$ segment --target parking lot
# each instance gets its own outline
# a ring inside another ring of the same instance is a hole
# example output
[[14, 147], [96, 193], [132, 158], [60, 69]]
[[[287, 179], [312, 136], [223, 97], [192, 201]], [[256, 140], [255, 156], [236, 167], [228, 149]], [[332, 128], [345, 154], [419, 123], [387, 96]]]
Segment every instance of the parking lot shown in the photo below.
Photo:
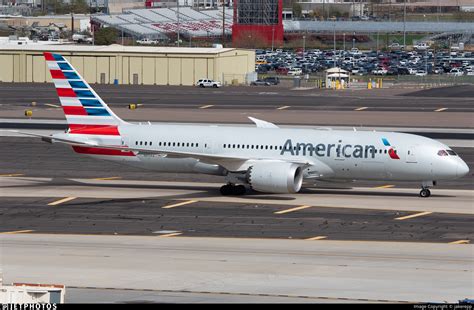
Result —
[[313, 75], [318, 75], [328, 68], [339, 67], [357, 76], [415, 76], [424, 77], [430, 75], [435, 75], [455, 78], [468, 77], [474, 79], [474, 53], [461, 51], [437, 51], [421, 45], [412, 51], [406, 51], [396, 45], [389, 51], [361, 51], [356, 48], [348, 50], [341, 50], [297, 49], [293, 51], [277, 49], [257, 50], [256, 57], [256, 71], [260, 74], [265, 74], [286, 76]]

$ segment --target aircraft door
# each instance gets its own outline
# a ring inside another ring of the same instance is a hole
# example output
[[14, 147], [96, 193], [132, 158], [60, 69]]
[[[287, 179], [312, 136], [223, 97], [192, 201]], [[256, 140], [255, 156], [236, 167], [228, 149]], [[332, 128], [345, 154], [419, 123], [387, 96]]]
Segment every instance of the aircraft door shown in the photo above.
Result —
[[407, 148], [406, 162], [409, 163], [417, 163], [417, 155], [416, 157], [417, 150], [416, 146], [411, 146]]

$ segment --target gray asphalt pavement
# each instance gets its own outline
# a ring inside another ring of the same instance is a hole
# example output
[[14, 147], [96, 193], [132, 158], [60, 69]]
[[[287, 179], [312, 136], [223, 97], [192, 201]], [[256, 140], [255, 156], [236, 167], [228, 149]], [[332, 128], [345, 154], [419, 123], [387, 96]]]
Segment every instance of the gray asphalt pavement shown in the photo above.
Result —
[[[280, 87], [225, 87], [218, 89], [202, 89], [194, 87], [175, 86], [105, 85], [95, 85], [94, 88], [103, 99], [112, 106], [124, 106], [132, 103], [143, 104], [143, 108], [179, 108], [186, 109], [209, 105], [213, 105], [215, 109], [239, 109], [252, 110], [264, 108], [276, 108], [290, 105], [292, 110], [341, 111], [351, 111], [359, 108], [366, 107], [373, 111], [424, 112], [433, 111], [442, 108], [448, 108], [447, 112], [474, 112], [470, 98], [456, 96], [457, 88], [440, 89], [437, 96], [431, 96], [409, 95], [412, 90], [400, 91], [394, 91], [389, 89], [375, 90], [350, 90], [338, 91], [314, 89], [304, 90], [296, 90]], [[60, 104], [54, 86], [50, 83], [43, 84], [3, 83], [0, 87], [0, 105], [6, 109], [16, 106], [29, 106], [33, 100], [41, 107], [50, 108], [44, 104]], [[462, 90], [464, 93], [473, 91]]]
[[[32, 230], [32, 233], [73, 234], [140, 235], [157, 236], [175, 233], [188, 237], [264, 238], [293, 239], [307, 239], [321, 236], [329, 240], [388, 241], [413, 242], [430, 242], [447, 243], [459, 240], [474, 240], [474, 232], [472, 225], [474, 215], [435, 213], [406, 220], [394, 220], [413, 214], [413, 212], [384, 210], [374, 210], [314, 207], [299, 211], [281, 214], [277, 213], [295, 207], [291, 205], [281, 205], [246, 203], [213, 202], [201, 201], [168, 209], [162, 207], [177, 203], [170, 200], [157, 198], [113, 199], [100, 199], [80, 198], [54, 207], [47, 204], [59, 199], [49, 198], [17, 198], [5, 197], [0, 199], [0, 212], [3, 222], [0, 232]], [[57, 181], [55, 186], [62, 187], [71, 186], [72, 182]]]

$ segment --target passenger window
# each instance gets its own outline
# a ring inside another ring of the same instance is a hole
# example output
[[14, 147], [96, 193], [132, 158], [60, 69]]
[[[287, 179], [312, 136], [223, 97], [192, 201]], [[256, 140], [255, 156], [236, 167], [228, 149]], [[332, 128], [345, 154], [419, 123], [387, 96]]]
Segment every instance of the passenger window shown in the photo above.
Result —
[[149, 145], [150, 145], [151, 147], [152, 143], [151, 141]]
[[144, 142], [140, 141], [140, 145], [143, 145], [143, 143]]

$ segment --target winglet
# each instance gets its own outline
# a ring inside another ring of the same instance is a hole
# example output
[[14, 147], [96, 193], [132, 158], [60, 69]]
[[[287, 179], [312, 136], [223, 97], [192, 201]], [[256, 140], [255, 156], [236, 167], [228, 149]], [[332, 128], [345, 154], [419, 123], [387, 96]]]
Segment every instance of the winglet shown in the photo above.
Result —
[[272, 123], [262, 120], [251, 117], [248, 117], [249, 119], [255, 123], [258, 128], [279, 128], [278, 126]]

